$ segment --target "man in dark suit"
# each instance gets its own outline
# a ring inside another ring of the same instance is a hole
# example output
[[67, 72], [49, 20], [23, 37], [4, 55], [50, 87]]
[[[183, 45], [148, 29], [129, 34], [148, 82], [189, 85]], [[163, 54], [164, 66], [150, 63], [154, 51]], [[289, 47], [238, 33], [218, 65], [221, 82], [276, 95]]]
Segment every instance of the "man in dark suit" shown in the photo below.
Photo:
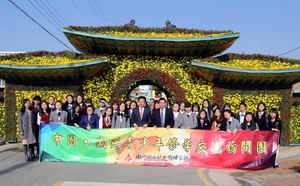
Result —
[[174, 123], [173, 114], [172, 110], [168, 108], [166, 108], [166, 103], [167, 103], [165, 98], [160, 98], [158, 102], [160, 107], [159, 109], [155, 109], [153, 112], [152, 119], [152, 125], [150, 126], [157, 128], [155, 127], [168, 128], [172, 128], [174, 127]]
[[147, 107], [146, 99], [144, 96], [140, 96], [138, 99], [138, 106], [140, 107], [136, 107], [133, 111], [131, 117], [131, 122], [136, 129], [138, 129], [138, 127], [142, 127], [144, 128], [148, 127], [151, 124], [152, 120], [151, 113], [150, 109]]

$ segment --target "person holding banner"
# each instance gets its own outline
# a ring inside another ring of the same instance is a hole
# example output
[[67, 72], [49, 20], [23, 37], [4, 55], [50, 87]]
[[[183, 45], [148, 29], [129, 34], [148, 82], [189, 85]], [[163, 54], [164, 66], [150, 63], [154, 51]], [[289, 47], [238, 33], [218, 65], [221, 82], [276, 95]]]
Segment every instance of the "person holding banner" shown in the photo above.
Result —
[[185, 112], [180, 114], [179, 113], [178, 119], [174, 126], [174, 128], [187, 129], [196, 129], [198, 126], [197, 120], [197, 116], [191, 111], [191, 104], [188, 102], [186, 102], [185, 105]]
[[113, 111], [111, 107], [107, 107], [105, 111], [104, 115], [99, 118], [99, 129], [110, 128], [111, 128], [112, 124], [113, 116]]
[[214, 111], [213, 117], [212, 120], [211, 130], [218, 131], [218, 130], [225, 131], [226, 131], [226, 121], [225, 121], [221, 112], [221, 109], [220, 108], [216, 108]]
[[79, 124], [81, 120], [82, 116], [81, 106], [77, 103], [75, 102], [72, 107], [72, 112], [68, 112], [67, 123], [68, 124], [66, 125], [73, 126], [79, 127]]
[[67, 115], [68, 115], [67, 111], [63, 110], [62, 109], [62, 103], [61, 101], [57, 101], [55, 105], [56, 109], [56, 110], [51, 112], [50, 115], [49, 123], [50, 121], [50, 123], [65, 124], [67, 123]]
[[257, 131], [259, 130], [258, 125], [259, 124], [255, 123], [253, 114], [249, 112], [245, 114], [245, 118], [243, 123], [241, 125], [241, 129], [244, 130], [253, 130]]
[[157, 109], [153, 110], [152, 120], [152, 124], [151, 126], [155, 128], [158, 127], [165, 128], [169, 129], [174, 127], [174, 122], [173, 113], [171, 109], [165, 107], [167, 102], [165, 98], [160, 98], [158, 102], [159, 104], [159, 109]]
[[134, 109], [133, 110], [131, 117], [131, 122], [136, 129], [138, 130], [138, 127], [142, 127], [145, 128], [149, 126], [147, 125], [150, 125], [152, 121], [151, 111], [147, 106], [146, 97], [142, 96], [141, 95], [138, 99], [138, 107]]
[[224, 117], [227, 121], [226, 122], [227, 126], [226, 128], [228, 133], [236, 134], [237, 131], [240, 130], [240, 124], [238, 120], [231, 116], [231, 111], [229, 110], [224, 110], [223, 113]]
[[198, 116], [198, 125], [197, 129], [208, 130], [210, 130], [211, 129], [211, 125], [207, 117], [207, 113], [206, 110], [202, 109], [201, 109]]
[[99, 117], [95, 114], [94, 113], [94, 108], [91, 106], [87, 106], [86, 109], [86, 115], [83, 115], [79, 123], [79, 126], [82, 128], [89, 130], [94, 129], [98, 129], [99, 127]]
[[[35, 137], [34, 133], [36, 130], [34, 120], [34, 116], [31, 108], [29, 99], [24, 99], [22, 106], [18, 114], [18, 123], [20, 131], [20, 137], [22, 140], [23, 147], [23, 151], [25, 155], [25, 160], [26, 162], [35, 160], [34, 159], [34, 145], [37, 141]], [[28, 147], [29, 149], [29, 157], [28, 154]]]
[[278, 168], [280, 167], [278, 163], [277, 162], [277, 158], [278, 158], [280, 142], [282, 127], [282, 123], [280, 119], [279, 120], [278, 110], [276, 108], [272, 108], [270, 111], [269, 118], [268, 122], [269, 120], [268, 126], [270, 130], [275, 132], [279, 132], [278, 141], [278, 146], [276, 155], [275, 160], [275, 162], [273, 166], [274, 168]]
[[115, 115], [114, 113], [113, 118], [111, 128], [130, 128], [130, 118], [128, 113], [127, 112], [127, 107], [125, 102], [121, 102], [121, 104], [119, 106], [119, 110]]

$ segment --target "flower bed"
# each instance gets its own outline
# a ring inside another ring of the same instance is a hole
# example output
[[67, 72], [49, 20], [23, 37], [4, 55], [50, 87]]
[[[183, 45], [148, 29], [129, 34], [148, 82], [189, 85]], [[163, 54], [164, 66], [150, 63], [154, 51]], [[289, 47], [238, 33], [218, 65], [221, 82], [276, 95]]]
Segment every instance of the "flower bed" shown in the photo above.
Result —
[[16, 65], [29, 66], [40, 66], [61, 65], [77, 63], [80, 63], [95, 60], [103, 58], [102, 56], [88, 55], [83, 55], [76, 53], [67, 51], [59, 52], [58, 52], [36, 51], [38, 52], [32, 52], [15, 54], [4, 56], [0, 56], [0, 64]]
[[186, 38], [209, 37], [214, 37], [224, 35], [235, 34], [240, 32], [234, 32], [230, 30], [228, 31], [218, 31], [208, 30], [188, 29], [178, 28], [174, 29], [164, 28], [150, 28], [132, 27], [116, 26], [94, 27], [68, 26], [70, 27], [64, 27], [64, 29], [67, 29], [77, 31], [90, 33], [94, 34], [107, 35], [125, 37], [133, 37], [156, 38]]

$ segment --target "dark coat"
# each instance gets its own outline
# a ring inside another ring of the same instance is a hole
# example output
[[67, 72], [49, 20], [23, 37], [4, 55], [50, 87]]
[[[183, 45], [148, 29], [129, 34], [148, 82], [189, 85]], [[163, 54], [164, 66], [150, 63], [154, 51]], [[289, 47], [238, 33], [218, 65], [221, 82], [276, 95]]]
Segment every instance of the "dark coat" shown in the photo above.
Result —
[[[165, 108], [165, 117], [164, 126], [162, 127], [167, 127], [169, 125], [172, 129], [174, 126], [174, 120], [173, 111], [171, 109], [167, 108]], [[151, 127], [155, 126], [160, 127], [161, 127], [161, 122], [160, 115], [161, 109], [156, 109], [153, 111], [152, 118], [152, 122]]]

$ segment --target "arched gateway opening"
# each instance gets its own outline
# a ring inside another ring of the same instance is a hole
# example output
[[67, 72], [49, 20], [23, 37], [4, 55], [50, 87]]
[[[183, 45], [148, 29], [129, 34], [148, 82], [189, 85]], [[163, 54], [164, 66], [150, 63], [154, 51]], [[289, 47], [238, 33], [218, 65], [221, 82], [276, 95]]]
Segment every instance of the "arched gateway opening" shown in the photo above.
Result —
[[171, 76], [164, 72], [157, 69], [144, 68], [140, 68], [136, 70], [129, 73], [118, 81], [113, 89], [111, 96], [111, 101], [117, 101], [119, 102], [125, 99], [130, 94], [133, 89], [141, 85], [152, 85], [157, 87], [166, 94], [169, 103], [172, 104], [175, 102], [179, 102], [184, 101], [186, 100], [184, 91], [178, 83], [175, 78]]

